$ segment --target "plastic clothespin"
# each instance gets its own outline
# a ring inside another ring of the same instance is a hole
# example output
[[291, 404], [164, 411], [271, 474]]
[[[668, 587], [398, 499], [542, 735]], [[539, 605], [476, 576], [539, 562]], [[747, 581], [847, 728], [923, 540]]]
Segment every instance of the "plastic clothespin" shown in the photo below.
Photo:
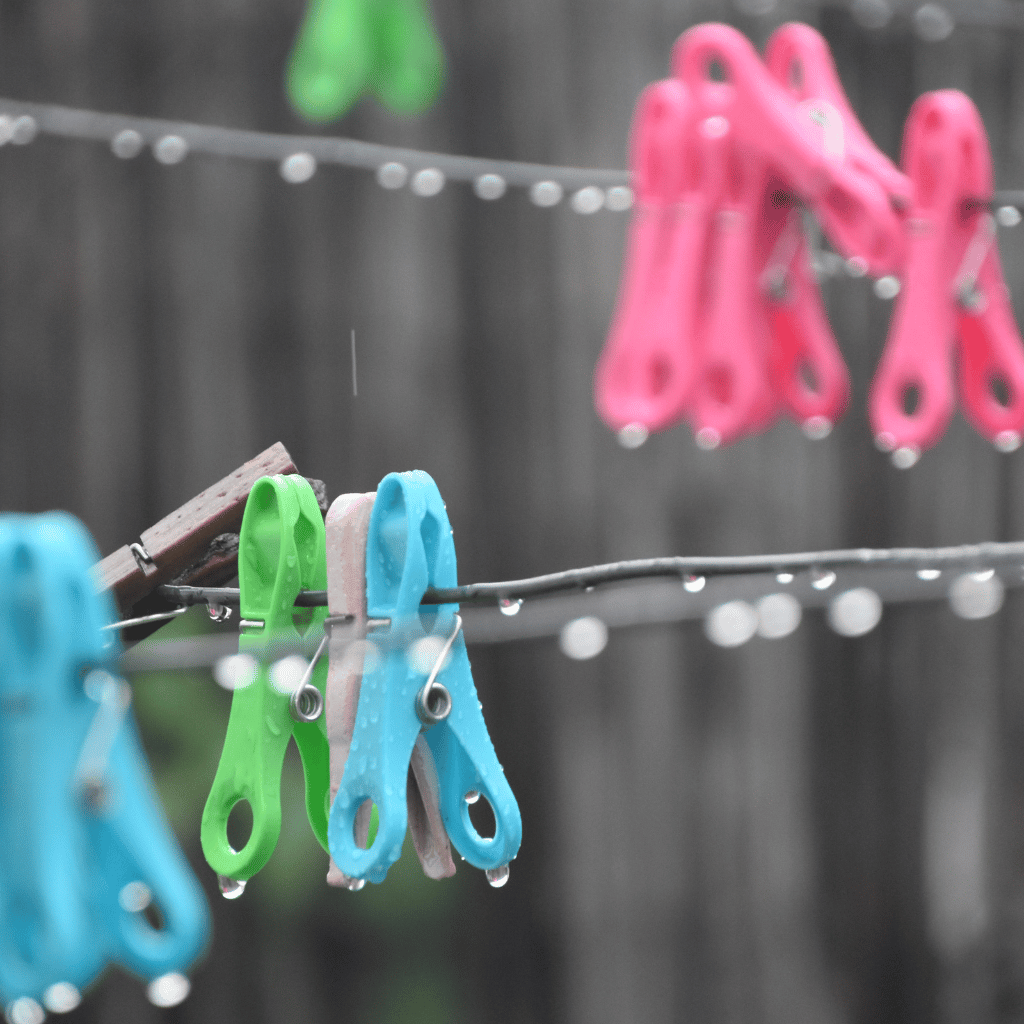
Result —
[[637, 198], [627, 240], [622, 285], [610, 333], [595, 374], [595, 406], [603, 419], [615, 431], [638, 425], [648, 432], [666, 428], [684, 419], [695, 375], [695, 334], [702, 268], [706, 257], [710, 211], [707, 198], [700, 189], [700, 165], [693, 134], [696, 113], [686, 87], [676, 79], [653, 83], [641, 94], [634, 117], [631, 144], [631, 163]]
[[[770, 169], [811, 206], [829, 237], [845, 257], [860, 260], [868, 271], [883, 272], [894, 264], [893, 243], [900, 238], [900, 223], [879, 183], [853, 169], [828, 144], [828, 137], [769, 72], [748, 40], [736, 30], [723, 24], [703, 24], [680, 35], [673, 50], [674, 74], [687, 83], [700, 82], [703, 95], [718, 95], [720, 104], [729, 106], [728, 118], [740, 143], [762, 154]], [[725, 80], [717, 81], [713, 77], [716, 67]]]
[[[457, 585], [455, 548], [445, 507], [434, 481], [423, 471], [387, 475], [379, 486], [369, 525], [366, 560], [367, 616], [390, 620], [389, 645], [372, 671], [366, 671], [360, 691], [353, 736], [344, 774], [329, 815], [330, 852], [338, 868], [350, 878], [382, 882], [390, 865], [399, 858], [407, 826], [406, 788], [409, 766], [416, 740], [423, 729], [438, 769], [440, 809], [450, 841], [468, 862], [487, 871], [492, 884], [501, 884], [521, 842], [521, 822], [518, 807], [490, 741], [473, 680], [456, 604], [420, 607], [427, 586], [444, 587]], [[379, 828], [370, 849], [361, 849], [354, 833], [357, 815], [367, 799], [375, 802], [379, 813]], [[496, 830], [492, 839], [480, 838], [470, 819], [467, 801], [483, 794], [494, 811]]]
[[[366, 658], [380, 658], [377, 648], [366, 642], [367, 627], [366, 596], [366, 544], [375, 493], [340, 495], [332, 504], [326, 520], [329, 618], [325, 622], [328, 631], [330, 660], [326, 685], [326, 727], [330, 746], [331, 800], [335, 798], [347, 761], [355, 725], [361, 682]], [[448, 877], [456, 873], [440, 810], [438, 776], [432, 753], [422, 733], [417, 736], [410, 761], [407, 791], [409, 823], [414, 845], [426, 875], [432, 878]], [[366, 800], [356, 813], [355, 830], [358, 846], [366, 849], [371, 828], [372, 801]], [[332, 861], [327, 880], [329, 884], [358, 890], [365, 882], [343, 874]]]
[[[187, 969], [209, 940], [209, 916], [203, 895], [162, 815], [128, 709], [131, 692], [107, 670], [122, 650], [115, 636], [102, 628], [115, 620], [110, 594], [96, 594], [90, 570], [98, 554], [84, 526], [68, 514], [50, 513], [38, 516], [0, 515], [0, 757], [4, 762], [0, 780], [0, 996], [9, 1008], [21, 999], [68, 1010], [108, 961], [115, 961], [148, 980]], [[161, 912], [164, 927], [154, 930], [141, 912], [153, 901]]]
[[904, 135], [903, 164], [915, 186], [915, 200], [907, 220], [907, 261], [885, 348], [872, 385], [868, 410], [878, 446], [894, 453], [894, 463], [905, 468], [942, 436], [954, 410], [953, 360], [956, 337], [960, 336], [960, 380], [966, 413], [978, 430], [1006, 451], [1018, 446], [1024, 426], [1024, 352], [1014, 323], [995, 250], [994, 227], [986, 207], [992, 192], [991, 158], [982, 120], [970, 98], [957, 91], [945, 90], [920, 96], [910, 111]]
[[[298, 592], [326, 588], [325, 526], [313, 491], [306, 479], [295, 475], [264, 477], [254, 485], [245, 508], [240, 537], [239, 572], [241, 616], [240, 652], [252, 655], [259, 664], [253, 683], [234, 691], [223, 751], [202, 818], [201, 837], [205, 858], [220, 877], [224, 894], [237, 894], [238, 887], [264, 866], [275, 849], [281, 826], [280, 778], [288, 741], [294, 736], [303, 764], [307, 813], [314, 835], [327, 849], [327, 811], [329, 804], [329, 754], [322, 708], [327, 663], [321, 659], [297, 689], [277, 688], [271, 660], [301, 646], [304, 637], [318, 635], [328, 611], [324, 608], [295, 608]], [[227, 822], [233, 806], [244, 799], [252, 806], [252, 831], [242, 850], [236, 851], [228, 843]]]
[[[827, 122], [833, 115], [838, 118], [842, 159], [846, 165], [872, 178], [883, 188], [893, 209], [899, 213], [909, 209], [913, 195], [912, 182], [874, 144], [858, 120], [841, 85], [827, 42], [817, 30], [803, 23], [788, 23], [779, 27], [770, 37], [765, 52], [765, 64], [775, 79], [801, 103], [812, 117]], [[902, 236], [894, 232], [891, 238], [893, 255], [896, 259], [891, 269], [895, 270], [902, 255]], [[816, 104], [825, 108], [818, 111]]]
[[770, 184], [765, 191], [759, 232], [763, 252], [767, 252], [761, 277], [762, 300], [770, 326], [768, 366], [770, 380], [780, 403], [801, 426], [806, 435], [816, 439], [826, 437], [848, 405], [850, 387], [848, 370], [828, 322], [814, 270], [811, 265], [808, 241], [801, 222], [801, 212], [783, 196], [781, 189]]
[[444, 73], [444, 57], [425, 0], [311, 0], [290, 59], [287, 77], [288, 93], [295, 108], [310, 121], [329, 121], [342, 116], [368, 87], [394, 112], [411, 115], [430, 107], [440, 89]]

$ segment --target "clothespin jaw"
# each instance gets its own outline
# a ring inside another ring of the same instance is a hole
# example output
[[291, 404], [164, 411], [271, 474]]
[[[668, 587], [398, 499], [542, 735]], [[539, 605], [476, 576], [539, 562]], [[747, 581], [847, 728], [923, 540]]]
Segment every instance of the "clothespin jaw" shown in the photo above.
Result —
[[[517, 852], [521, 837], [521, 822], [517, 805], [488, 739], [462, 638], [454, 633], [460, 625], [455, 604], [421, 609], [420, 603], [427, 586], [456, 586], [457, 572], [454, 543], [445, 507], [434, 481], [423, 471], [387, 475], [378, 488], [368, 531], [366, 563], [367, 611], [369, 618], [390, 619], [394, 645], [383, 653], [378, 666], [364, 675], [349, 756], [330, 815], [330, 850], [336, 865], [351, 878], [380, 882], [400, 855], [407, 825], [406, 786], [411, 753], [423, 727], [437, 763], [442, 817], [454, 845], [471, 864], [493, 868], [505, 865]], [[498, 829], [493, 839], [481, 840], [463, 813], [464, 799], [471, 787], [466, 780], [472, 780], [491, 802]], [[357, 812], [368, 798], [378, 806], [379, 833], [368, 850], [358, 847], [354, 833]], [[433, 714], [429, 680], [444, 688], [447, 710]]]
[[[870, 420], [879, 448], [910, 453], [902, 464], [907, 465], [941, 437], [954, 411], [953, 355], [959, 312], [961, 269], [987, 215], [978, 201], [985, 202], [992, 192], [991, 160], [981, 118], [969, 98], [953, 89], [925, 94], [914, 103], [906, 123], [902, 162], [915, 187], [914, 202], [906, 221], [907, 258], [900, 292], [895, 305], [886, 346], [873, 381], [869, 401]], [[972, 346], [971, 358], [979, 351]]]
[[[243, 628], [238, 647], [258, 660], [258, 670], [252, 684], [234, 691], [223, 752], [202, 817], [201, 841], [208, 864], [221, 876], [244, 882], [264, 866], [275, 848], [281, 826], [280, 777], [287, 744], [294, 735], [304, 768], [307, 814], [318, 841], [327, 849], [327, 810], [329, 794], [329, 755], [322, 715], [314, 721], [298, 721], [293, 717], [291, 694], [273, 686], [270, 663], [276, 648], [298, 645], [305, 634], [321, 630], [327, 609], [297, 609], [294, 601], [301, 590], [326, 588], [324, 524], [311, 486], [300, 476], [264, 477], [255, 484], [247, 502], [240, 535], [239, 578]], [[244, 799], [252, 806], [253, 830], [241, 851], [232, 850], [227, 838], [227, 820], [233, 806]], [[327, 664], [320, 660], [309, 681], [323, 696]]]
[[[121, 651], [115, 635], [101, 628], [115, 620], [111, 594], [95, 592], [90, 572], [97, 552], [85, 528], [69, 514], [51, 513], [43, 516], [0, 516], [0, 593], [11, 602], [0, 617], [0, 748], [5, 759], [0, 848], [0, 932], [20, 947], [17, 958], [0, 951], [0, 992], [6, 997], [44, 999], [51, 984], [71, 984], [78, 991], [92, 981], [110, 958], [148, 979], [187, 968], [205, 946], [209, 933], [208, 911], [202, 894], [163, 817], [129, 713], [130, 689], [106, 670]], [[125, 891], [146, 892], [162, 911], [163, 928], [154, 930], [136, 907], [126, 906]]]
[[415, 114], [429, 107], [440, 90], [444, 73], [444, 56], [424, 0], [311, 0], [290, 59], [287, 74], [287, 89], [293, 106], [310, 121], [325, 122], [341, 117], [369, 86], [390, 109], [403, 114]]
[[637, 423], [649, 431], [664, 429], [685, 417], [695, 372], [691, 336], [695, 330], [700, 279], [709, 228], [708, 200], [699, 190], [700, 169], [691, 136], [696, 113], [687, 90], [677, 79], [653, 83], [641, 94], [634, 116], [631, 143], [631, 162], [637, 195], [624, 258], [623, 283], [609, 336], [595, 373], [595, 405], [603, 420], [616, 431]]
[[[673, 50], [673, 72], [689, 86], [701, 104], [710, 98], [730, 110], [728, 117], [739, 142], [759, 152], [767, 162], [815, 212], [831, 240], [846, 257], [862, 260], [869, 271], [880, 272], [892, 265], [891, 239], [899, 237], [899, 222], [880, 184], [849, 167], [831, 149], [819, 128], [765, 68], [750, 42], [738, 31], [723, 24], [703, 24], [681, 34]], [[717, 81], [711, 76], [714, 68], [720, 68], [725, 80]]]

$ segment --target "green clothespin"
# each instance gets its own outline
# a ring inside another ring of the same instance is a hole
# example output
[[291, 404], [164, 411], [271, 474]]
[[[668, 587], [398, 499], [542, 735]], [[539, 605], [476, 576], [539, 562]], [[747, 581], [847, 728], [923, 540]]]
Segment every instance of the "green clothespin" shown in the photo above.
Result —
[[291, 56], [287, 77], [288, 92], [293, 106], [308, 120], [325, 122], [342, 116], [366, 88], [372, 90], [384, 104], [399, 114], [415, 114], [430, 106], [440, 89], [444, 72], [444, 56], [426, 5], [427, 0], [312, 0]]
[[[327, 816], [329, 809], [329, 750], [322, 710], [328, 660], [321, 658], [303, 689], [292, 694], [276, 688], [271, 676], [276, 647], [299, 644], [304, 635], [322, 626], [327, 608], [295, 608], [295, 598], [301, 589], [326, 589], [326, 554], [324, 522], [312, 488], [300, 475], [261, 477], [249, 495], [240, 532], [239, 575], [242, 621], [239, 649], [255, 658], [258, 668], [253, 682], [234, 691], [223, 751], [202, 818], [201, 838], [205, 859], [220, 877], [224, 895], [238, 895], [246, 880], [266, 865], [277, 843], [281, 826], [280, 782], [284, 756], [290, 738], [294, 736], [303, 763], [308, 819], [319, 842], [327, 850]], [[252, 807], [252, 833], [242, 850], [235, 852], [228, 843], [227, 820], [233, 806], [246, 799]]]

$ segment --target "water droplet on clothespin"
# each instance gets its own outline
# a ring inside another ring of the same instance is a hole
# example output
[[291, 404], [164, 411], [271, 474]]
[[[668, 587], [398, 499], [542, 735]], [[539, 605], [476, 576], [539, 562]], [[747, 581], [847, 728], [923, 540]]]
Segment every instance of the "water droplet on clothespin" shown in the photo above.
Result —
[[191, 986], [189, 979], [184, 975], [176, 972], [172, 972], [153, 980], [147, 987], [147, 997], [153, 1005], [166, 1008], [178, 1005], [188, 996]]
[[45, 1012], [38, 1002], [29, 997], [20, 997], [12, 1002], [6, 1009], [6, 1016], [10, 1024], [42, 1024], [45, 1018]]
[[140, 155], [145, 145], [144, 137], [135, 129], [125, 129], [118, 133], [111, 141], [111, 149], [114, 155], [121, 159], [130, 159]]
[[831, 433], [833, 426], [831, 420], [824, 416], [818, 415], [814, 415], [803, 421], [801, 425], [802, 431], [807, 438], [813, 440], [821, 440], [827, 438]]
[[999, 451], [1007, 454], [1015, 451], [1021, 446], [1022, 440], [1021, 436], [1018, 432], [1011, 430], [1006, 430], [998, 433], [994, 439], [994, 445]]
[[957, 616], [967, 619], [979, 619], [993, 615], [1002, 607], [1005, 591], [1002, 581], [992, 569], [960, 575], [951, 585], [948, 596], [951, 608]]
[[893, 451], [891, 455], [892, 464], [897, 468], [903, 470], [909, 469], [916, 464], [919, 459], [921, 454], [920, 450], [915, 446], [902, 446]]
[[298, 152], [291, 155], [282, 160], [279, 169], [281, 176], [286, 182], [294, 184], [303, 183], [311, 179], [317, 168], [317, 161], [309, 152]]
[[564, 193], [563, 187], [559, 183], [552, 181], [540, 181], [533, 184], [530, 189], [530, 199], [536, 205], [542, 207], [551, 207], [558, 204], [562, 200]]
[[362, 890], [366, 884], [366, 880], [350, 876], [340, 873], [342, 887], [354, 892]]
[[509, 876], [509, 866], [506, 864], [495, 868], [485, 870], [485, 876], [489, 884], [494, 888], [501, 888], [508, 882]]
[[1022, 217], [1021, 212], [1014, 206], [1002, 206], [997, 209], [995, 216], [999, 225], [1004, 227], [1011, 228], [1020, 224]]
[[218, 875], [218, 886], [223, 898], [231, 900], [236, 899], [241, 896], [245, 889], [247, 881], [243, 880], [233, 879], [224, 875]]
[[649, 436], [649, 432], [647, 428], [643, 423], [635, 422], [626, 425], [618, 431], [617, 438], [621, 446], [627, 449], [636, 449], [643, 445], [647, 440]]
[[901, 288], [900, 281], [894, 276], [890, 275], [886, 275], [875, 281], [873, 288], [875, 295], [882, 300], [891, 300], [897, 296]]
[[710, 451], [719, 447], [721, 443], [721, 436], [719, 432], [713, 428], [709, 427], [702, 427], [695, 435], [695, 442], [700, 449], [706, 451]]
[[81, 1002], [81, 995], [78, 989], [72, 984], [68, 982], [57, 982], [46, 989], [43, 995], [43, 1004], [49, 1012], [61, 1014], [69, 1012], [77, 1007]]
[[703, 575], [686, 574], [683, 579], [683, 589], [690, 593], [697, 593], [704, 589], [706, 583], [706, 579]]
[[767, 639], [778, 639], [789, 635], [799, 626], [802, 616], [802, 608], [798, 600], [789, 593], [776, 593], [767, 595], [758, 600], [756, 608], [758, 617], [757, 633]]
[[506, 616], [513, 616], [517, 615], [521, 608], [523, 603], [522, 599], [504, 597], [498, 599], [498, 607], [502, 614]]
[[123, 886], [118, 895], [118, 901], [120, 905], [126, 912], [135, 913], [143, 911], [152, 901], [152, 891], [143, 881], [132, 881]]
[[921, 568], [916, 571], [916, 576], [923, 581], [932, 581], [938, 579], [941, 575], [941, 570], [934, 568]]
[[843, 636], [856, 637], [866, 634], [876, 627], [882, 616], [882, 601], [877, 593], [867, 587], [859, 587], [841, 593], [830, 603], [827, 614], [828, 621], [833, 630]]
[[480, 792], [475, 790], [470, 790], [465, 795], [464, 799], [467, 804], [475, 804], [480, 798]]
[[836, 573], [830, 569], [813, 568], [810, 574], [811, 584], [813, 588], [820, 591], [825, 590], [832, 586], [835, 582], [837, 578]]
[[594, 616], [585, 616], [573, 620], [565, 624], [560, 631], [559, 640], [560, 649], [566, 656], [575, 660], [586, 660], [595, 657], [603, 651], [608, 641], [608, 627], [602, 620]]

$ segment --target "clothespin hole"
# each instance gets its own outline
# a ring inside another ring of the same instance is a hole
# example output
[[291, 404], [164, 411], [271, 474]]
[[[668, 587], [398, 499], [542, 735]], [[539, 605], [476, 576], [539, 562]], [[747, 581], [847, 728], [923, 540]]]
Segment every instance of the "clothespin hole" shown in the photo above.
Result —
[[794, 58], [789, 65], [788, 74], [788, 81], [791, 88], [798, 91], [803, 90], [804, 80], [804, 71], [802, 61], [798, 58]]
[[244, 849], [250, 838], [253, 826], [253, 812], [249, 801], [243, 798], [236, 802], [229, 813], [226, 828], [228, 844], [233, 853]]
[[481, 794], [480, 798], [471, 802], [467, 800], [468, 813], [472, 827], [480, 838], [485, 840], [492, 839], [496, 832], [496, 820], [490, 803], [486, 797]]
[[901, 396], [902, 404], [902, 409], [905, 416], [910, 417], [914, 416], [918, 410], [921, 396], [919, 386], [915, 383], [910, 383], [905, 385]]
[[1009, 381], [1002, 374], [994, 373], [989, 376], [988, 384], [992, 396], [999, 405], [1005, 409], [1010, 407], [1013, 397]]
[[708, 80], [723, 83], [729, 81], [729, 78], [725, 64], [720, 57], [712, 57], [708, 62], [706, 68], [706, 76]]
[[799, 363], [798, 372], [799, 379], [803, 388], [812, 395], [818, 395], [820, 392], [820, 384], [814, 369], [810, 363], [804, 360]]

